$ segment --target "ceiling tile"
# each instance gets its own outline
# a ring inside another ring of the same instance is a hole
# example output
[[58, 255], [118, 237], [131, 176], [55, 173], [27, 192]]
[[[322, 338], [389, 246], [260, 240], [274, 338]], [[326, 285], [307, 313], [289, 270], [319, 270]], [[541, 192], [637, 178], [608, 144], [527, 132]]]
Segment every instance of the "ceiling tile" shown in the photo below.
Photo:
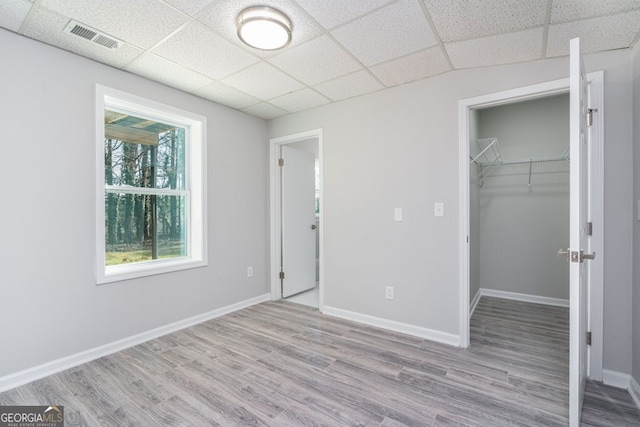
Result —
[[69, 19], [47, 9], [41, 8], [35, 9], [27, 26], [22, 33], [27, 36], [61, 48], [117, 68], [122, 68], [131, 61], [143, 52], [139, 49], [123, 43], [118, 49], [111, 50], [76, 36], [64, 33], [63, 30], [68, 23]]
[[363, 70], [314, 86], [315, 89], [332, 100], [336, 101], [353, 97], [376, 91], [385, 88], [382, 84], [372, 76], [370, 72]]
[[290, 93], [274, 99], [270, 100], [269, 103], [290, 112], [296, 112], [316, 107], [330, 102], [331, 101], [315, 91], [309, 88]]
[[215, 81], [210, 84], [196, 90], [192, 93], [217, 103], [237, 109], [241, 109], [259, 103], [260, 100], [219, 82]]
[[356, 70], [362, 67], [359, 63], [350, 56], [336, 43], [328, 36], [325, 35], [302, 44], [270, 59], [270, 63], [286, 71], [293, 76], [303, 82], [310, 85], [329, 80], [339, 76], [347, 74]]
[[42, 0], [41, 5], [49, 9], [88, 25], [98, 30], [138, 47], [146, 49], [151, 47], [188, 20], [185, 15], [175, 13], [175, 10], [155, 0]]
[[422, 9], [416, 0], [402, 0], [385, 7], [373, 13], [351, 22], [332, 31], [332, 35], [366, 66], [380, 63], [421, 50], [436, 44], [436, 39], [432, 32]]
[[211, 4], [213, 0], [164, 0], [165, 2], [186, 13], [194, 17], [200, 12]]
[[[216, 0], [211, 7], [202, 12], [197, 19], [206, 25], [221, 36], [248, 51], [262, 57], [270, 57], [283, 51], [284, 50], [272, 51], [265, 51], [248, 47], [240, 41], [237, 35], [236, 18], [241, 11], [249, 7], [256, 6], [255, 0]], [[292, 26], [292, 40], [290, 44], [286, 49], [293, 47], [303, 42], [321, 34], [323, 30], [312, 18], [291, 1], [287, 0], [269, 0], [269, 6], [279, 10], [285, 14], [291, 20]]]
[[315, 0], [296, 0], [298, 4], [304, 8], [315, 19], [326, 28], [330, 29], [356, 18], [366, 14], [378, 8], [387, 4], [393, 0], [351, 0], [347, 1], [341, 0], [325, 0], [321, 1]]
[[544, 24], [546, 13], [547, 0], [424, 0], [435, 27], [443, 42], [457, 41], [521, 30]]
[[162, 58], [150, 53], [146, 53], [125, 68], [128, 71], [132, 72], [175, 88], [190, 92], [209, 84], [213, 81], [195, 72]]
[[288, 114], [288, 112], [270, 104], [265, 102], [246, 108], [242, 109], [242, 111], [254, 116], [268, 120]]
[[541, 57], [543, 38], [543, 27], [507, 34], [497, 35], [464, 41], [445, 44], [445, 48], [453, 64], [456, 69], [486, 66], [535, 60]]
[[153, 52], [160, 56], [173, 61], [209, 77], [219, 79], [245, 68], [260, 61], [258, 57], [250, 54], [235, 45], [216, 35], [199, 23], [190, 23], [177, 33], [157, 47]]
[[0, 4], [0, 27], [6, 28], [12, 31], [17, 32], [28, 13], [33, 3], [26, 0], [3, 0]]
[[268, 100], [303, 88], [302, 84], [278, 70], [270, 64], [261, 62], [222, 80], [222, 82], [250, 95], [254, 96], [262, 100]]
[[437, 46], [432, 48], [375, 66], [371, 67], [371, 71], [387, 87], [393, 86], [439, 74], [450, 70], [449, 64], [443, 52], [441, 47]]
[[640, 1], [634, 0], [602, 0], [596, 1], [574, 0], [554, 0], [552, 6], [550, 23], [555, 23], [595, 17], [610, 14], [615, 14], [636, 9], [640, 9]]
[[633, 12], [559, 24], [549, 26], [547, 49], [547, 57], [569, 55], [569, 40], [576, 37], [581, 37], [581, 48], [584, 53], [623, 48], [628, 48], [637, 36], [640, 29], [640, 10]]

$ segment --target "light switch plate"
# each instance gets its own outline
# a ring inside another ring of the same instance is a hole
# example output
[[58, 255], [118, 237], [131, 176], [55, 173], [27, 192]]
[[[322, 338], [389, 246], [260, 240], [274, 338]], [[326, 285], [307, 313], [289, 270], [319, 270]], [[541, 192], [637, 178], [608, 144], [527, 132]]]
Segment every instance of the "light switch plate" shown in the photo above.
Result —
[[437, 217], [444, 217], [444, 202], [438, 202], [434, 203], [434, 216]]
[[402, 208], [394, 208], [394, 221], [398, 222], [402, 222], [403, 220], [403, 215]]

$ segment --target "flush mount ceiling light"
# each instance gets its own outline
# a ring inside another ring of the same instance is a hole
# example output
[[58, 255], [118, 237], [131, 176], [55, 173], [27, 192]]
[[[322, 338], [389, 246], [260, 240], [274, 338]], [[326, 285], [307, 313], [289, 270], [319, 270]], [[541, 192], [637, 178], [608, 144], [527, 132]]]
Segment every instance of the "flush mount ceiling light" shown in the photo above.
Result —
[[291, 40], [291, 23], [287, 16], [275, 9], [264, 6], [246, 8], [238, 16], [236, 21], [238, 37], [246, 44], [252, 47], [264, 50], [274, 50], [279, 49], [287, 45]]

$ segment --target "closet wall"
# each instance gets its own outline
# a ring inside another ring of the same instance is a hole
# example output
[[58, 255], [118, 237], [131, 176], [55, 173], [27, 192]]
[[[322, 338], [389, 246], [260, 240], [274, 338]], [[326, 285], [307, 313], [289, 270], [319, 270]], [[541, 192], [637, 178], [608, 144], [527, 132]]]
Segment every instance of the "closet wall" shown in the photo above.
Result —
[[[530, 176], [527, 163], [516, 166], [498, 166], [493, 173], [477, 183], [472, 182], [471, 202], [472, 216], [472, 234], [478, 241], [476, 251], [472, 245], [471, 274], [479, 274], [479, 278], [470, 280], [480, 288], [569, 300], [568, 265], [556, 256], [558, 249], [567, 247], [569, 239], [569, 184], [568, 163], [563, 165], [540, 163], [534, 166]], [[479, 110], [477, 114], [476, 133], [479, 138], [498, 138], [504, 162], [562, 156], [569, 143], [569, 98], [566, 94]], [[471, 286], [471, 296], [478, 292]]]

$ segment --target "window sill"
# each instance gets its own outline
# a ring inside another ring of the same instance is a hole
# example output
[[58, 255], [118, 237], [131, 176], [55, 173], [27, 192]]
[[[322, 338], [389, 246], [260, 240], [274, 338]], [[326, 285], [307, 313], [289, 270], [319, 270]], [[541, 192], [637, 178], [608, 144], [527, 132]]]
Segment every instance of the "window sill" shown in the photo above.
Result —
[[136, 263], [104, 267], [104, 271], [99, 273], [97, 279], [97, 284], [99, 285], [114, 282], [127, 280], [149, 276], [208, 266], [208, 261], [201, 259], [194, 259], [185, 257], [182, 258], [167, 260], [147, 261], [142, 263]]

